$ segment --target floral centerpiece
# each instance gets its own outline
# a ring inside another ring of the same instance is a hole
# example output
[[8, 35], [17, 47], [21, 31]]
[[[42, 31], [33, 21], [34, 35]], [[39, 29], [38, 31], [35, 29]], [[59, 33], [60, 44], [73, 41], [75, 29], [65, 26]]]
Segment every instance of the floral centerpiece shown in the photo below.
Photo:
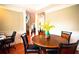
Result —
[[43, 30], [44, 30], [47, 37], [51, 36], [50, 35], [49, 30], [54, 28], [56, 26], [52, 25], [51, 25], [47, 22], [46, 22], [41, 26]]

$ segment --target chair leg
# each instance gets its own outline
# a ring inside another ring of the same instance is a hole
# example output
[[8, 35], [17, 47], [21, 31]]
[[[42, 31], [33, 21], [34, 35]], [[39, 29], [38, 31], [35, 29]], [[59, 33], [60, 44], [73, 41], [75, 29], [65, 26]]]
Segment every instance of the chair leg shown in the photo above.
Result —
[[15, 43], [12, 47], [11, 45], [12, 48], [16, 49], [15, 45], [16, 45], [16, 41]]
[[13, 46], [14, 49], [17, 49], [15, 48], [17, 47]]
[[25, 53], [26, 55], [26, 50]]
[[11, 46], [9, 42], [7, 49], [8, 53], [10, 53], [10, 50]]
[[16, 49], [15, 45], [16, 45], [16, 42], [15, 40], [14, 44], [15, 42], [14, 47], [14, 49]]
[[4, 53], [9, 53], [10, 51], [9, 52], [10, 44], [6, 44], [6, 46], [5, 44], [3, 49]]
[[40, 48], [40, 53], [42, 54], [46, 54], [47, 53], [45, 48], [41, 47]]
[[14, 46], [10, 46], [10, 48], [12, 48], [16, 49], [17, 48], [13, 45]]
[[10, 49], [10, 45], [9, 43], [9, 47]]

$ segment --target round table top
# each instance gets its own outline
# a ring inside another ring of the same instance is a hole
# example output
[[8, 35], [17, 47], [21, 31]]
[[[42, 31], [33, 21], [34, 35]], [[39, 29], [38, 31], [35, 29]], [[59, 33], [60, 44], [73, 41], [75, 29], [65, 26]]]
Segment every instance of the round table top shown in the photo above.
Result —
[[67, 43], [67, 40], [66, 39], [61, 37], [62, 36], [54, 35], [50, 35], [50, 38], [48, 39], [46, 39], [44, 35], [37, 35], [32, 38], [33, 43], [39, 46], [49, 48], [58, 48], [60, 43]]

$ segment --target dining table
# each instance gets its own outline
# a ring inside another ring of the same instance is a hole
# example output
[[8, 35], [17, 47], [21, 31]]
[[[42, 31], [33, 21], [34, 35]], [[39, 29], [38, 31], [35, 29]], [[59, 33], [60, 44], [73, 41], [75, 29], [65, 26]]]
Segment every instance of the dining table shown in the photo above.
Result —
[[62, 43], [68, 43], [68, 41], [64, 38], [58, 35], [52, 34], [51, 33], [50, 38], [46, 38], [45, 35], [36, 35], [32, 37], [32, 40], [35, 45], [42, 47], [46, 49], [47, 48], [51, 48], [51, 49], [55, 48], [59, 48], [59, 44]]

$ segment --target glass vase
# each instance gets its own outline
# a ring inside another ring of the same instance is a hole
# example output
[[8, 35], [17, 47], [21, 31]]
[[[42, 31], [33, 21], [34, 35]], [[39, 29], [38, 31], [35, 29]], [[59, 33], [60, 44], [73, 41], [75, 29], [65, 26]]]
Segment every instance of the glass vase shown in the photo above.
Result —
[[50, 38], [50, 34], [49, 31], [45, 31], [45, 38], [48, 39]]

